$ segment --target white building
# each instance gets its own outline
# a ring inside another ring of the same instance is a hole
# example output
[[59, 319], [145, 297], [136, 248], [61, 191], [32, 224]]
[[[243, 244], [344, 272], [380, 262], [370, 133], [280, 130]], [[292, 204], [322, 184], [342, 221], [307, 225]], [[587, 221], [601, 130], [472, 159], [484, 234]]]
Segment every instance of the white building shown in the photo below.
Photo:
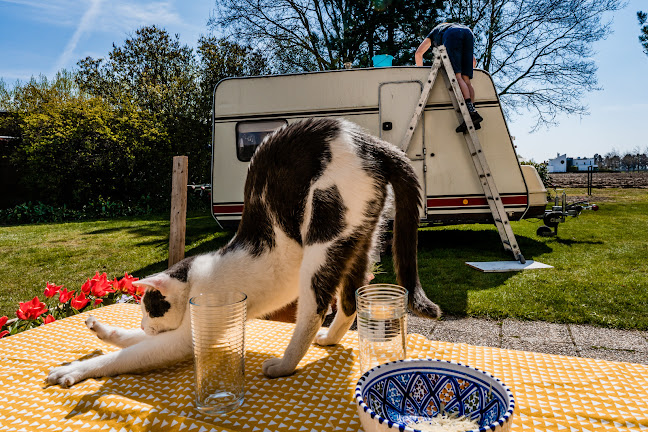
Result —
[[594, 169], [598, 168], [593, 158], [568, 158], [565, 154], [561, 155], [558, 153], [556, 158], [550, 159], [547, 163], [548, 173], [555, 173], [566, 172], [569, 170], [573, 171], [572, 166], [576, 168], [575, 171], [587, 171], [590, 166]]
[[567, 159], [566, 154], [561, 155], [558, 153], [556, 158], [550, 159], [547, 163], [548, 172], [551, 173], [567, 172]]
[[578, 172], [579, 171], [587, 171], [589, 166], [593, 167], [590, 169], [594, 170], [597, 166], [593, 158], [580, 158], [572, 159], [568, 165], [577, 167]]

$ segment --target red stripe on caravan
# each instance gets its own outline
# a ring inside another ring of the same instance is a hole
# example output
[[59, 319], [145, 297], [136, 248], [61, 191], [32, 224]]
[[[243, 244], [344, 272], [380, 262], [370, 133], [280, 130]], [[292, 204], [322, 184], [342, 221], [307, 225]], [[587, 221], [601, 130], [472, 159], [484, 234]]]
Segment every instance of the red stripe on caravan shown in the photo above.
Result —
[[243, 210], [243, 206], [242, 204], [230, 205], [223, 205], [213, 204], [213, 213], [218, 214], [229, 214], [227, 213], [236, 214], [241, 214]]
[[[427, 204], [428, 208], [439, 207], [461, 207], [484, 206], [488, 205], [485, 197], [468, 197], [464, 198], [460, 197], [458, 198], [427, 198]], [[502, 196], [501, 198], [504, 205], [527, 205], [527, 195], [518, 195], [516, 196]]]

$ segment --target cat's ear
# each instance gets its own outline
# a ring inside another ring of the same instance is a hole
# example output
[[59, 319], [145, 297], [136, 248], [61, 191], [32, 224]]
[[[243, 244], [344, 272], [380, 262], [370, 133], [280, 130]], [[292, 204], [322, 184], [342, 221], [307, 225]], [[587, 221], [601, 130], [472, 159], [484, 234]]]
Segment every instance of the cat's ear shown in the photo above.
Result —
[[169, 284], [170, 280], [169, 276], [163, 273], [159, 273], [134, 282], [133, 281], [133, 285], [138, 286], [142, 288], [147, 291], [151, 289], [155, 290], [160, 291], [161, 294], [165, 295], [169, 288]]

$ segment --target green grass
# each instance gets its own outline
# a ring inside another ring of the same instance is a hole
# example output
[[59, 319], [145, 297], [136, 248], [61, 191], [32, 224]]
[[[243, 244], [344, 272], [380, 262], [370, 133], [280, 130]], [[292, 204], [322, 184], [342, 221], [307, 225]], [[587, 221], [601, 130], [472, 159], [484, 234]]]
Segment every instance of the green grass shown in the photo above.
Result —
[[[648, 265], [645, 260], [648, 255], [648, 190], [628, 189], [594, 190], [595, 198], [591, 201], [600, 203], [600, 211], [585, 211], [577, 218], [570, 218], [560, 226], [558, 238], [540, 238], [534, 233], [541, 222], [536, 220], [513, 222], [513, 228], [525, 258], [553, 265], [553, 269], [497, 274], [482, 273], [467, 266], [466, 261], [512, 260], [512, 255], [503, 251], [495, 228], [487, 225], [474, 225], [421, 228], [419, 243], [419, 271], [423, 285], [431, 299], [438, 303], [447, 315], [465, 315], [595, 324], [608, 327], [648, 329]], [[18, 303], [41, 295], [47, 281], [78, 289], [85, 280], [97, 271], [108, 273], [109, 277], [121, 276], [126, 271], [140, 278], [166, 268], [168, 249], [168, 219], [162, 216], [91, 222], [0, 227], [0, 315], [14, 316]], [[187, 256], [219, 248], [232, 234], [220, 231], [209, 215], [194, 215], [187, 218]], [[377, 275], [377, 282], [395, 282], [390, 257], [384, 256], [381, 266], [383, 273]], [[567, 191], [570, 196], [586, 194], [582, 188]]]
[[[120, 277], [126, 272], [141, 278], [167, 268], [169, 228], [168, 217], [127, 218], [105, 221], [42, 224], [0, 227], [0, 316], [14, 317], [19, 302], [29, 300], [37, 295], [42, 297], [46, 282], [65, 285], [69, 289], [79, 290], [83, 282], [97, 272], [107, 272], [109, 278]], [[189, 215], [187, 221], [186, 255], [192, 255], [209, 251], [224, 245], [232, 233], [219, 232], [216, 224], [210, 215]]]

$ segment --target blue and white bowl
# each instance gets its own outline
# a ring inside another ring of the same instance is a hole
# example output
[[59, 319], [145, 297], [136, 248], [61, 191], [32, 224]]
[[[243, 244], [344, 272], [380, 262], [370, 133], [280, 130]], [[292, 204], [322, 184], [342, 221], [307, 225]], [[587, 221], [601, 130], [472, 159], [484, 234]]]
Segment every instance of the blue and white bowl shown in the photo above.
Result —
[[479, 428], [471, 431], [510, 431], [515, 403], [512, 393], [499, 379], [488, 373], [463, 364], [433, 359], [409, 359], [382, 364], [371, 369], [360, 378], [356, 387], [355, 396], [362, 426], [365, 432], [390, 431], [420, 431], [416, 427], [417, 422], [428, 420], [442, 413], [464, 416], [479, 423]]

